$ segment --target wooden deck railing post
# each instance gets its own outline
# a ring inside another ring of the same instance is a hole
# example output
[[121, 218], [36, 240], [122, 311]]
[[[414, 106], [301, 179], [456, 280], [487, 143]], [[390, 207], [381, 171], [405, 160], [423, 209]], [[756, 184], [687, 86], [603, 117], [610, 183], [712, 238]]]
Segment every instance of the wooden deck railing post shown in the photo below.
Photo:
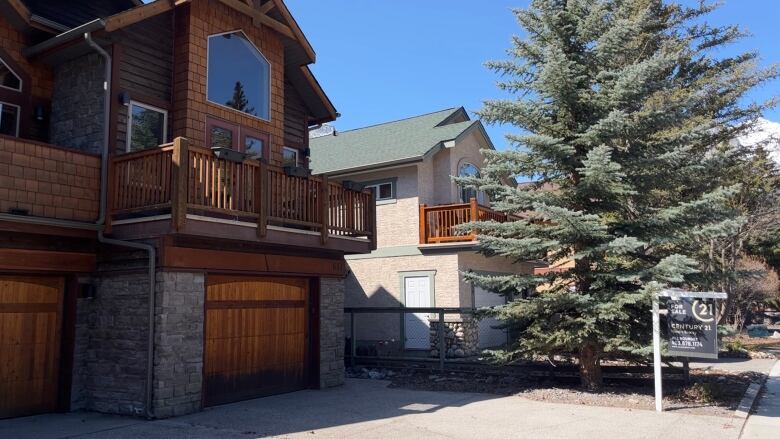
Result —
[[427, 226], [426, 209], [427, 205], [422, 203], [419, 207], [419, 226], [420, 244], [427, 244]]
[[172, 168], [171, 182], [172, 188], [172, 201], [171, 206], [172, 224], [174, 231], [181, 231], [186, 223], [187, 199], [189, 164], [188, 139], [180, 137], [178, 137], [173, 141]]
[[371, 188], [368, 200], [369, 204], [369, 216], [368, 220], [369, 231], [371, 234], [370, 238], [371, 246], [371, 250], [376, 250], [378, 246], [377, 220], [377, 216], [376, 209], [377, 211], [376, 200], [376, 193], [375, 195], [376, 188]]
[[328, 239], [329, 233], [330, 200], [330, 195], [329, 180], [327, 175], [322, 175], [321, 178], [320, 199], [320, 203], [321, 237], [322, 244], [326, 243]]
[[[470, 200], [470, 210], [471, 222], [479, 221], [479, 206], [475, 197], [471, 197]], [[472, 229], [471, 234], [472, 238], [476, 240], [476, 231]]]
[[261, 238], [265, 237], [267, 234], [268, 216], [268, 206], [270, 194], [269, 187], [269, 171], [267, 163], [261, 160], [255, 179], [255, 201], [258, 210], [257, 229], [257, 236]]
[[114, 207], [114, 200], [116, 196], [116, 183], [115, 179], [116, 171], [116, 164], [112, 157], [109, 157], [106, 183], [107, 187], [105, 188], [106, 192], [106, 206], [104, 228], [104, 233], [109, 234], [111, 233], [112, 225], [112, 218]]

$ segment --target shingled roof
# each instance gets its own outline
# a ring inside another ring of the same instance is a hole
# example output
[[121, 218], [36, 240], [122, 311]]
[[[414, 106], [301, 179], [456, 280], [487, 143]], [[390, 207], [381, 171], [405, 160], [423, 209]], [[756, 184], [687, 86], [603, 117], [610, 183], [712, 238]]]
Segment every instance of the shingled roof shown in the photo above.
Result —
[[400, 120], [352, 130], [310, 139], [311, 157], [311, 167], [316, 174], [339, 172], [377, 167], [421, 159], [431, 151], [445, 142], [453, 140], [474, 126], [482, 127], [480, 122], [470, 120], [465, 110], [461, 107], [448, 109]]

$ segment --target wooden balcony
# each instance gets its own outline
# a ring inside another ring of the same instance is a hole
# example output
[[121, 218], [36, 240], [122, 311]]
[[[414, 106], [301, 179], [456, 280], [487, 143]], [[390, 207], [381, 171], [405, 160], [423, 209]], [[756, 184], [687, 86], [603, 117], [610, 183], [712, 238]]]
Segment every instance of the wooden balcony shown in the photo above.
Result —
[[472, 198], [469, 203], [452, 204], [432, 206], [420, 205], [420, 244], [431, 244], [469, 242], [476, 240], [476, 234], [472, 232], [462, 232], [457, 226], [477, 221], [488, 221], [492, 220], [500, 222], [514, 221], [514, 217], [492, 210], [487, 207], [478, 204], [476, 199]]
[[14, 137], [0, 136], [0, 213], [82, 222], [95, 222], [98, 215], [99, 199], [100, 160], [99, 156], [57, 146]]
[[[325, 177], [300, 177], [286, 174], [282, 168], [254, 160], [238, 162], [217, 158], [212, 150], [188, 144], [187, 139], [180, 139], [157, 148], [113, 157], [110, 166], [109, 210], [113, 228], [123, 224], [135, 224], [135, 236], [141, 232], [137, 224], [161, 220], [170, 225], [170, 233], [201, 234], [239, 239], [250, 239], [247, 229], [254, 229], [251, 239], [261, 241], [274, 241], [268, 235], [281, 231], [318, 238], [318, 244], [324, 246], [330, 241], [338, 242], [328, 247], [350, 251], [369, 251], [375, 247], [375, 203], [371, 191], [350, 191], [337, 182], [331, 182]], [[218, 234], [219, 224], [243, 227]], [[286, 241], [293, 245], [308, 245], [309, 241]], [[338, 245], [348, 241], [353, 245]]]

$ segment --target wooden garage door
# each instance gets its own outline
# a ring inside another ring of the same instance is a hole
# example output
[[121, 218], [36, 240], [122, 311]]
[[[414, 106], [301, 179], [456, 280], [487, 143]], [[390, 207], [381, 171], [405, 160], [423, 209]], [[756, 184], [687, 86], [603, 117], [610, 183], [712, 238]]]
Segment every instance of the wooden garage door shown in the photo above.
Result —
[[0, 419], [17, 416], [28, 415], [52, 411], [57, 408], [60, 347], [60, 335], [64, 282], [62, 278], [8, 276], [0, 276]]
[[213, 405], [298, 390], [306, 388], [308, 379], [307, 368], [309, 348], [308, 335], [308, 283], [307, 279], [285, 278], [252, 278], [209, 276], [206, 301], [204, 379], [205, 377], [204, 405]]

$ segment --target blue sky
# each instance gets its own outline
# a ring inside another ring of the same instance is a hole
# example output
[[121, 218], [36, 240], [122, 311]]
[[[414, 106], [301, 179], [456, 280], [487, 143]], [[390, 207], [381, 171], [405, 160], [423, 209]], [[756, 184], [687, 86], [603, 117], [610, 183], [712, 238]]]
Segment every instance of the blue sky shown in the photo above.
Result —
[[[491, 0], [480, 2], [461, 0], [419, 0], [383, 1], [329, 0], [325, 1], [287, 0], [286, 3], [317, 52], [317, 63], [311, 68], [342, 115], [334, 124], [341, 131], [429, 112], [449, 107], [462, 106], [471, 111], [479, 109], [483, 100], [502, 96], [495, 87], [497, 77], [482, 66], [486, 60], [505, 58], [511, 35], [521, 33], [510, 11], [513, 7], [526, 7], [528, 0]], [[722, 8], [711, 15], [709, 21], [717, 25], [738, 24], [754, 35], [724, 53], [759, 50], [764, 65], [780, 62], [780, 0], [725, 0]], [[751, 93], [750, 99], [762, 100], [780, 94], [780, 80]], [[503, 134], [512, 129], [508, 127], [487, 127], [496, 147], [504, 148]], [[780, 110], [776, 109], [766, 115], [769, 119], [780, 121]]]

